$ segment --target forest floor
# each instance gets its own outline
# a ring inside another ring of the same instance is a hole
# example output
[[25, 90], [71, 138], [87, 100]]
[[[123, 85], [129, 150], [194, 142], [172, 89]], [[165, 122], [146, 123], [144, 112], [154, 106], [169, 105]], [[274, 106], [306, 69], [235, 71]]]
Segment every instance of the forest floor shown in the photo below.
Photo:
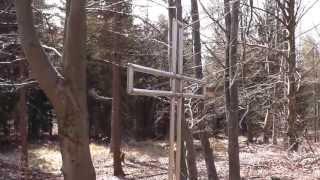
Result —
[[[282, 180], [296, 179], [299, 180], [311, 180], [320, 179], [320, 144], [302, 143], [298, 152], [293, 153], [289, 153], [281, 146], [258, 144], [251, 144], [248, 146], [245, 142], [245, 138], [240, 138], [240, 148], [241, 176], [245, 179], [266, 180], [272, 177], [276, 177]], [[168, 156], [168, 144], [163, 141], [145, 141], [143, 142], [132, 142], [124, 143], [123, 148], [126, 154], [124, 168], [127, 179], [156, 180], [163, 180], [167, 179]], [[29, 145], [29, 163], [30, 169], [29, 176], [34, 180], [50, 179], [54, 180], [63, 179], [60, 171], [61, 165], [61, 158], [59, 150], [58, 143], [54, 141], [46, 141], [46, 143], [34, 143]], [[109, 152], [109, 147], [107, 146], [92, 143], [90, 146], [93, 160], [98, 180], [108, 180], [117, 179], [112, 177], [112, 156]], [[6, 151], [0, 152], [0, 180], [8, 180], [19, 179], [19, 168], [18, 164], [19, 154], [17, 150]], [[211, 143], [214, 148], [216, 164], [220, 179], [227, 179], [228, 170], [227, 151], [227, 140], [223, 139], [212, 139]], [[199, 173], [199, 179], [207, 179], [204, 159], [201, 153], [201, 147], [198, 141], [195, 141], [195, 146], [197, 153], [197, 162]]]

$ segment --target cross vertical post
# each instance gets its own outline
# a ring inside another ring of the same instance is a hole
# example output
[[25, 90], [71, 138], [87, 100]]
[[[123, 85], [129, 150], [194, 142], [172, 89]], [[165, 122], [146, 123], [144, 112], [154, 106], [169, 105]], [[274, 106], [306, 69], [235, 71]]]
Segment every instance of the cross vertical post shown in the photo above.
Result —
[[[175, 150], [178, 150], [178, 148], [176, 144], [175, 145], [176, 135], [176, 129], [179, 127], [175, 128], [176, 124], [176, 116], [177, 112], [176, 105], [177, 97], [172, 97], [170, 103], [171, 108], [170, 109], [170, 131], [169, 135], [170, 139], [169, 156], [169, 180], [173, 180], [174, 178], [174, 170], [178, 168], [174, 168], [177, 166], [175, 159]], [[177, 51], [178, 46], [177, 39], [177, 29], [178, 27], [176, 22], [175, 24], [175, 19], [173, 19], [172, 28], [172, 53], [172, 57], [168, 57], [170, 58], [171, 66], [171, 70], [174, 75], [178, 74], [177, 73], [177, 60], [178, 56]], [[177, 93], [177, 81], [175, 78], [171, 80], [171, 89], [173, 93]]]
[[[174, 18], [172, 26], [172, 54], [169, 58], [171, 67], [169, 72], [164, 71], [142, 66], [129, 63], [127, 73], [127, 90], [129, 94], [134, 95], [151, 96], [155, 97], [159, 96], [171, 98], [170, 105], [170, 127], [169, 144], [170, 142], [169, 151], [169, 156], [168, 179], [171, 180], [180, 180], [181, 168], [182, 142], [182, 121], [184, 111], [183, 107], [183, 98], [186, 97], [200, 99], [206, 99], [205, 95], [202, 95], [190, 93], [183, 93], [183, 82], [185, 81], [197, 83], [201, 85], [205, 84], [205, 82], [201, 80], [189, 77], [183, 75], [183, 24]], [[134, 72], [140, 72], [157, 76], [167, 77], [170, 78], [171, 84], [171, 91], [142, 89], [134, 88]]]
[[[177, 117], [176, 122], [177, 120], [176, 137], [177, 137], [176, 142], [176, 163], [175, 161], [176, 167], [176, 179], [179, 179], [181, 171], [181, 164], [182, 144], [182, 117], [184, 112], [183, 107], [183, 96], [179, 96], [177, 102]], [[178, 74], [183, 74], [183, 27], [178, 20], [174, 19], [173, 22], [174, 26], [177, 27], [173, 33], [177, 35], [177, 40], [172, 43], [177, 43], [177, 48], [175, 53], [177, 53], [177, 60], [176, 62], [177, 66]], [[178, 78], [177, 83], [177, 89], [178, 93], [182, 93], [183, 91], [183, 80]]]

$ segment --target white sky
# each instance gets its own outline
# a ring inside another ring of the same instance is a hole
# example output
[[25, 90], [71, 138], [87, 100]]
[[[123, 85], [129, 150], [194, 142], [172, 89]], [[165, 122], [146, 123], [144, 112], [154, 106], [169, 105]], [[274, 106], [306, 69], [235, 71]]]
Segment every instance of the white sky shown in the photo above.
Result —
[[[317, 42], [320, 42], [320, 4], [320, 0], [301, 0], [304, 9], [309, 9], [305, 15], [302, 19], [297, 29], [297, 37], [304, 32], [308, 31], [308, 32], [303, 34], [303, 36], [308, 35], [312, 36]], [[156, 21], [161, 14], [167, 17], [167, 6], [163, 0], [133, 0], [134, 8], [135, 6], [133, 13], [137, 15], [144, 16], [148, 15], [151, 21]], [[200, 5], [199, 5], [201, 24], [203, 34], [210, 34], [210, 30], [207, 25], [212, 22], [207, 18]], [[208, 7], [217, 6], [223, 6], [223, 3], [217, 4], [220, 0], [202, 0], [203, 4], [207, 5]], [[184, 13], [190, 12], [190, 0], [182, 0], [182, 4]], [[47, 0], [48, 3], [55, 3], [60, 4], [60, 0]], [[263, 2], [263, 0], [255, 0], [254, 3], [259, 3]], [[311, 9], [310, 6], [313, 4], [314, 5]], [[317, 25], [319, 25], [316, 29], [315, 26]], [[307, 30], [313, 29], [310, 31]]]
[[[314, 37], [316, 41], [320, 42], [320, 0], [301, 0], [303, 8], [306, 10], [309, 9], [303, 18], [302, 18], [297, 30], [297, 36], [303, 34], [303, 36], [308, 35]], [[167, 16], [167, 12], [166, 5], [162, 0], [133, 0], [133, 4], [140, 6], [148, 6], [148, 11], [148, 15], [151, 20], [156, 20], [160, 14]], [[200, 19], [202, 16], [204, 19], [200, 22], [202, 22], [201, 26], [203, 31], [208, 31], [207, 26], [209, 22], [208, 18], [204, 18], [206, 16], [199, 4], [200, 15]], [[216, 6], [218, 5], [223, 6], [223, 3], [217, 4], [218, 0], [202, 0], [203, 4], [208, 5], [208, 7]], [[134, 13], [137, 14], [145, 15], [147, 11], [147, 8], [143, 7], [138, 7], [134, 9]], [[184, 12], [190, 11], [190, 0], [182, 0]], [[264, 2], [261, 0], [255, 0], [254, 3], [259, 3]], [[316, 29], [313, 27], [319, 25]], [[309, 29], [314, 29], [309, 32]], [[310, 8], [312, 4], [314, 7]], [[309, 33], [304, 33], [302, 32], [307, 32]], [[164, 6], [160, 6], [160, 4]]]

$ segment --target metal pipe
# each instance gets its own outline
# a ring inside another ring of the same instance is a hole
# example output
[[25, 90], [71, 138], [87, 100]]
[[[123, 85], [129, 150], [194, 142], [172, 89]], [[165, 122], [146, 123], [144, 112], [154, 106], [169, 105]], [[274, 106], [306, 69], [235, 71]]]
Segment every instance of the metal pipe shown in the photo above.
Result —
[[138, 72], [154, 75], [155, 76], [159, 76], [171, 78], [180, 79], [185, 81], [198, 83], [204, 85], [202, 84], [206, 84], [206, 82], [202, 80], [189, 77], [179, 74], [171, 73], [173, 72], [168, 72], [160, 70], [154, 69], [155, 68], [145, 67], [140, 65], [129, 63], [128, 64], [128, 69], [132, 69], [131, 68]]

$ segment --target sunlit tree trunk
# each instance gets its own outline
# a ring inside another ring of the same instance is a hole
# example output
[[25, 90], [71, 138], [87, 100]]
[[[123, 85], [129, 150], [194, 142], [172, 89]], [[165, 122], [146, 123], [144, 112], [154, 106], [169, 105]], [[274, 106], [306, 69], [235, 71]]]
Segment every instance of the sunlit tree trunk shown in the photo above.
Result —
[[62, 170], [65, 180], [95, 180], [95, 173], [90, 155], [88, 129], [87, 97], [86, 80], [86, 57], [85, 53], [86, 39], [86, 14], [85, 12], [86, 0], [69, 0], [67, 9], [70, 10], [66, 17], [65, 36], [63, 59], [64, 77], [52, 66], [39, 41], [33, 23], [33, 14], [31, 4], [32, 0], [18, 0], [16, 5], [18, 24], [23, 49], [31, 69], [31, 75], [38, 81], [40, 86], [52, 103], [57, 114], [62, 157], [63, 163]]

